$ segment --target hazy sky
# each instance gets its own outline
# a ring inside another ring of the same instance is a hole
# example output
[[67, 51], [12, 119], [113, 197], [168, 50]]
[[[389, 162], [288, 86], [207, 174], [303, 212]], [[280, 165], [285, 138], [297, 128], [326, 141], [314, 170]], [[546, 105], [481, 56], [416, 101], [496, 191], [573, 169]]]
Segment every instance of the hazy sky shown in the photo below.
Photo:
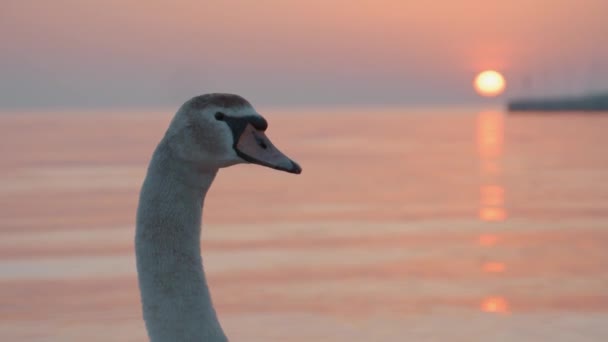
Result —
[[240, 93], [254, 102], [271, 105], [376, 104], [453, 104], [478, 101], [471, 85], [474, 74], [484, 68], [493, 68], [505, 73], [509, 86], [507, 94], [576, 91], [608, 87], [608, 0], [440, 0], [310, 1], [252, 0], [233, 1], [35, 0], [0, 0], [0, 108], [25, 107], [141, 106], [174, 105], [193, 95], [215, 91]]

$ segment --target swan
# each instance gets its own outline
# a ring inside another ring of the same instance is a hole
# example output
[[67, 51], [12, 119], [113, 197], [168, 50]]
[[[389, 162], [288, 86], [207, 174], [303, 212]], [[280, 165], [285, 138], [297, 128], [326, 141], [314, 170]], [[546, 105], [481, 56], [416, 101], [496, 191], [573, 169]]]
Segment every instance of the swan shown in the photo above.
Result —
[[200, 249], [201, 219], [205, 196], [219, 169], [241, 163], [253, 163], [296, 174], [302, 173], [301, 167], [277, 149], [264, 133], [268, 126], [267, 122], [243, 97], [232, 94], [213, 93], [195, 97], [185, 102], [176, 112], [165, 134], [153, 153], [140, 193], [136, 221], [135, 248], [138, 279], [144, 319], [149, 339], [153, 342], [228, 341], [216, 315], [205, 276]]

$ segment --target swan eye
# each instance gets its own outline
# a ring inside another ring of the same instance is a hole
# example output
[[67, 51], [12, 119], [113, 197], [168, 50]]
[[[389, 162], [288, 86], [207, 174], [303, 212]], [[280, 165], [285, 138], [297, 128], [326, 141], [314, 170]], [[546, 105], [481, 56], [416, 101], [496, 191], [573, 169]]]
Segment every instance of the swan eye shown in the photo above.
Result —
[[215, 114], [215, 118], [219, 121], [223, 121], [225, 117], [225, 114], [221, 112], [216, 112]]

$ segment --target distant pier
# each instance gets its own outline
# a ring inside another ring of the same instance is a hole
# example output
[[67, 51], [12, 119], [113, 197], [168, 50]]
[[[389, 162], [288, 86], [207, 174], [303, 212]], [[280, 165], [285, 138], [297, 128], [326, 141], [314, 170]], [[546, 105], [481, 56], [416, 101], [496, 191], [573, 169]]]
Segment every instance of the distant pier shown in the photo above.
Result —
[[604, 111], [608, 112], [608, 92], [596, 94], [579, 96], [557, 97], [518, 99], [509, 100], [507, 103], [507, 108], [509, 112], [525, 112], [529, 111], [542, 112], [557, 112], [576, 111], [599, 112]]

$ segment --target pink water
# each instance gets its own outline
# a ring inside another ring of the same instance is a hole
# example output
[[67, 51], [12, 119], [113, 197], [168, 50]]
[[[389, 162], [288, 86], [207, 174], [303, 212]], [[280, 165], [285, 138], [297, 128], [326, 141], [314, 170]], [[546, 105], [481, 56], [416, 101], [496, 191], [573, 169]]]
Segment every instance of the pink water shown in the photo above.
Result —
[[[268, 133], [276, 145], [303, 165], [303, 175], [295, 176], [255, 166], [238, 166], [221, 171], [207, 198], [204, 217], [203, 252], [214, 301], [227, 334], [234, 341], [608, 341], [608, 125], [608, 115], [585, 114], [512, 116], [493, 111], [388, 109], [262, 110], [271, 124]], [[0, 341], [144, 341], [145, 333], [140, 311], [132, 245], [134, 216], [138, 191], [150, 155], [172, 115], [170, 111], [107, 111], [103, 112], [3, 113], [0, 117]]]

